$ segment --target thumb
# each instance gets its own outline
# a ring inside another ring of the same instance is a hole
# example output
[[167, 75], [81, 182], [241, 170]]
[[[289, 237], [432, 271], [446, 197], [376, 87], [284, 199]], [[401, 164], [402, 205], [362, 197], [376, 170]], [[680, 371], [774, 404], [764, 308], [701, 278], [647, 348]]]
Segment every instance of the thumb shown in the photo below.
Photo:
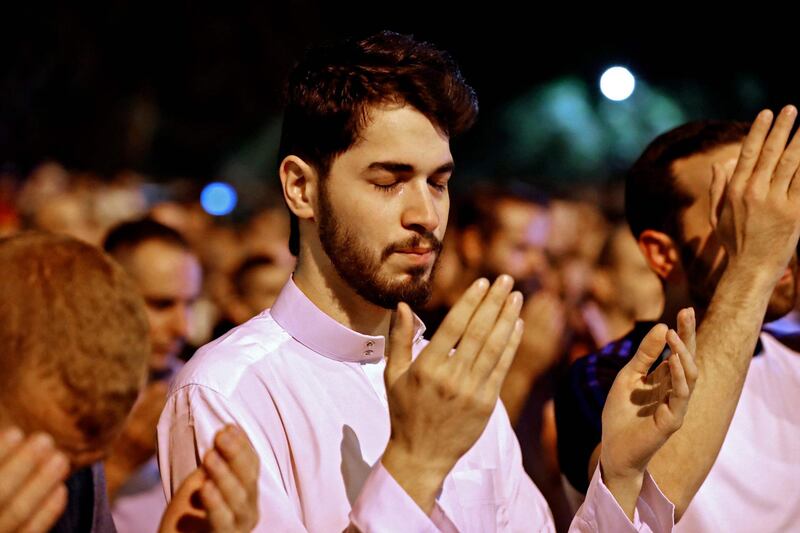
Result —
[[385, 374], [385, 378], [388, 385], [392, 383], [404, 373], [410, 365], [412, 360], [413, 324], [413, 318], [411, 310], [406, 303], [399, 303], [391, 321], [388, 339], [388, 345], [386, 353], [387, 359]]
[[709, 194], [710, 202], [709, 211], [711, 227], [716, 229], [719, 221], [719, 217], [723, 207], [722, 200], [727, 183], [727, 180], [723, 166], [715, 162], [712, 166], [712, 177]]
[[663, 324], [656, 324], [647, 334], [641, 342], [634, 357], [626, 364], [625, 368], [643, 377], [647, 375], [651, 367], [661, 354], [664, 348], [666, 342], [667, 326]]

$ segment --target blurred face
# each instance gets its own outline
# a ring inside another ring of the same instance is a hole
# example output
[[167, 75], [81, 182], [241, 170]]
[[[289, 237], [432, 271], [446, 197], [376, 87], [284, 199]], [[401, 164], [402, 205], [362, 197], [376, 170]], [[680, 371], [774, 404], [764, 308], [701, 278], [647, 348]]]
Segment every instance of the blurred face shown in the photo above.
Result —
[[283, 266], [273, 264], [254, 267], [247, 272], [242, 282], [242, 287], [243, 293], [242, 297], [251, 315], [257, 314], [263, 310], [271, 307], [290, 275], [290, 269]]
[[409, 106], [372, 108], [368, 125], [361, 131], [358, 143], [335, 159], [327, 177], [321, 178], [318, 205], [318, 228], [321, 245], [339, 276], [363, 298], [376, 305], [393, 310], [400, 300], [414, 307], [421, 305], [430, 297], [432, 276], [446, 226], [449, 206], [448, 183], [453, 167], [448, 138], [423, 115]]
[[174, 245], [155, 240], [151, 240], [143, 243], [133, 251], [126, 267], [136, 282], [145, 300], [150, 329], [151, 350], [150, 371], [162, 371], [168, 369], [180, 353], [185, 343], [191, 322], [192, 307], [200, 292], [202, 277], [200, 264], [194, 255]]
[[520, 201], [504, 200], [498, 203], [496, 216], [497, 228], [490, 240], [485, 251], [483, 268], [486, 274], [493, 277], [503, 273], [511, 275], [526, 295], [545, 285], [549, 270], [545, 249], [550, 228], [550, 218], [547, 208], [531, 203]]
[[[707, 153], [696, 155], [676, 161], [673, 165], [673, 172], [676, 177], [676, 184], [692, 196], [693, 202], [682, 214], [680, 218], [681, 231], [680, 242], [682, 262], [687, 275], [691, 297], [694, 303], [703, 307], [707, 307], [724, 269], [726, 261], [725, 251], [714, 235], [709, 220], [709, 190], [712, 173], [712, 164], [719, 162], [733, 167], [741, 149], [741, 144], [732, 144], [718, 148]], [[789, 312], [795, 304], [796, 294], [795, 280], [797, 271], [797, 257], [795, 254], [774, 290], [768, 306], [766, 320], [774, 320]]]

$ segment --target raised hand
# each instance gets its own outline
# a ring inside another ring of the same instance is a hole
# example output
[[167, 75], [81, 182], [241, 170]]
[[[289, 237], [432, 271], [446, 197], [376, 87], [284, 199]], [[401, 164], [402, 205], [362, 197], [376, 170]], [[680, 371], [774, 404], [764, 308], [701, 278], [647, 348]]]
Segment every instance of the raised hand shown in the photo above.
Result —
[[381, 463], [425, 512], [432, 511], [435, 494], [446, 476], [461, 456], [469, 450], [481, 435], [497, 403], [500, 389], [521, 338], [523, 322], [518, 318], [523, 298], [519, 292], [511, 293], [513, 279], [503, 274], [490, 288], [487, 280], [481, 278], [472, 285], [450, 311], [427, 347], [412, 361], [413, 322], [410, 309], [402, 302], [398, 307], [390, 333], [385, 378], [391, 422], [391, 436]]

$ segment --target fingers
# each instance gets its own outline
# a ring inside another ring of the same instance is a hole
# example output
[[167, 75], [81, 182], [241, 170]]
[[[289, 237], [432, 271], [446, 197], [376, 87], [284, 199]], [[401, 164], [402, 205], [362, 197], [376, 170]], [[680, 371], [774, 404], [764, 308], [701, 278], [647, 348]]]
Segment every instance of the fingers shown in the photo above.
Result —
[[502, 353], [489, 378], [489, 383], [492, 390], [499, 391], [513, 361], [521, 340], [524, 329], [524, 321], [518, 318], [515, 322], [511, 335]]
[[234, 426], [228, 425], [222, 430], [218, 432], [215, 438], [215, 448], [225, 460], [232, 473], [240, 480], [247, 489], [255, 490], [257, 485], [259, 470], [259, 459], [246, 436], [240, 429]]
[[[505, 351], [518, 320], [523, 301], [522, 294], [516, 291], [507, 297], [499, 316], [496, 321], [492, 330], [481, 349], [477, 357], [473, 358], [472, 368], [479, 379], [484, 380], [489, 376], [497, 365], [500, 358]], [[462, 357], [459, 352], [458, 357]]]
[[727, 179], [722, 165], [715, 162], [712, 166], [712, 179], [710, 187], [710, 202], [709, 211], [710, 221], [712, 228], [716, 228], [719, 221], [719, 215], [722, 208], [722, 200], [727, 184]]
[[[800, 167], [800, 135], [796, 132], [788, 146], [786, 146], [774, 172], [772, 179], [772, 188], [775, 194], [784, 195], [788, 193], [793, 177]], [[786, 106], [781, 113], [783, 115], [784, 113], [793, 114], [792, 122], [798, 111], [792, 106]]]
[[[790, 105], [783, 108], [779, 114], [761, 149], [753, 174], [748, 183], [749, 187], [760, 196], [764, 196], [769, 189], [775, 170], [782, 158], [797, 112], [796, 108]], [[782, 164], [782, 172], [788, 172], [788, 177], [793, 174], [797, 167], [787, 168], [791, 163]]]
[[[669, 406], [671, 411], [678, 412], [678, 408], [683, 406], [687, 402], [694, 384], [690, 384], [687, 375], [686, 368], [684, 363], [691, 357], [675, 331], [671, 329], [666, 336], [672, 352], [670, 356], [667, 360], [670, 371], [671, 391], [669, 399]], [[679, 354], [683, 351], [683, 357]]]
[[677, 318], [678, 326], [677, 331], [678, 335], [685, 345], [688, 350], [692, 355], [696, 353], [696, 320], [695, 313], [693, 308], [685, 308], [680, 311]]
[[789, 199], [793, 202], [797, 203], [800, 199], [800, 168], [798, 168], [793, 177], [790, 184], [788, 186], [788, 193]]
[[[52, 438], [45, 434], [39, 433], [31, 436], [19, 445], [12, 452], [7, 453], [0, 467], [0, 503], [8, 502], [16, 495], [26, 480], [30, 478], [43, 460], [47, 458], [54, 451]], [[12, 434], [12, 438], [18, 438], [19, 434]]]
[[759, 159], [760, 154], [771, 125], [772, 124], [773, 114], [770, 110], [765, 109], [759, 113], [753, 123], [747, 136], [745, 137], [740, 155], [730, 183], [730, 186], [737, 190], [743, 190], [751, 176]]
[[257, 487], [259, 467], [257, 455], [242, 431], [234, 426], [227, 426], [215, 436], [215, 448], [209, 451], [204, 458], [203, 467], [210, 477], [203, 485], [200, 494], [214, 531], [230, 531], [235, 527], [244, 530], [248, 530], [255, 526], [258, 520], [257, 499]]
[[65, 484], [59, 484], [49, 494], [39, 506], [33, 517], [24, 525], [19, 529], [23, 533], [43, 533], [51, 530], [56, 522], [64, 512], [68, 499], [68, 492]]
[[[476, 358], [483, 349], [498, 320], [499, 315], [503, 309], [513, 287], [513, 279], [506, 275], [502, 275], [497, 278], [484, 299], [473, 315], [459, 344], [456, 352], [457, 362], [469, 370], [473, 365]], [[514, 320], [518, 317], [522, 299], [520, 294], [519, 300], [514, 305], [516, 309], [515, 315], [508, 325], [508, 333], [513, 326]]]
[[[59, 496], [50, 496], [59, 491], [69, 471], [69, 463], [65, 455], [54, 449], [52, 438], [44, 434], [36, 434], [17, 447], [15, 452], [6, 455], [0, 476], [3, 494], [0, 516], [0, 531], [16, 531], [28, 524], [47, 523], [54, 512], [58, 511]], [[57, 501], [51, 502], [51, 497]]]
[[211, 530], [215, 532], [229, 532], [236, 531], [236, 520], [234, 514], [228, 506], [225, 499], [220, 491], [211, 480], [207, 480], [200, 491], [200, 496], [204, 507], [207, 511], [209, 521], [211, 525]]
[[420, 357], [440, 357], [448, 356], [453, 347], [460, 341], [475, 311], [480, 305], [489, 289], [489, 281], [481, 277], [472, 284], [448, 313], [423, 354]]
[[[5, 460], [12, 455], [14, 451], [24, 439], [24, 433], [18, 428], [14, 427], [10, 427], [0, 431], [0, 469]], [[4, 500], [0, 497], [0, 503]]]
[[634, 356], [626, 365], [622, 370], [630, 370], [643, 377], [647, 375], [649, 370], [652, 365], [660, 355], [665, 345], [667, 326], [663, 324], [656, 324], [645, 336], [641, 342]]
[[412, 312], [408, 305], [403, 302], [399, 303], [392, 319], [389, 333], [386, 368], [385, 369], [385, 377], [388, 384], [393, 383], [397, 377], [403, 374], [411, 363], [412, 359], [413, 327], [413, 317]]
[[[203, 465], [208, 474], [212, 484], [205, 483], [202, 491], [205, 491], [206, 487], [210, 485], [213, 486], [214, 498], [218, 492], [224, 501], [226, 510], [223, 514], [231, 514], [235, 521], [235, 509], [241, 510], [246, 508], [249, 504], [247, 492], [241, 482], [216, 450], [210, 450], [204, 459]], [[210, 507], [205, 507], [211, 516], [213, 509]]]

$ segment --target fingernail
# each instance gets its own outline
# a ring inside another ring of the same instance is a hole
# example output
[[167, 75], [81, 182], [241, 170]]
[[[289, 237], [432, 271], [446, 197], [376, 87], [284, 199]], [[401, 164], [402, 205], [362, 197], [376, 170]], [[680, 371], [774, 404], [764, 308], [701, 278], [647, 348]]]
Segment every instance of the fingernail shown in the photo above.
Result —
[[489, 281], [485, 278], [480, 278], [475, 282], [475, 286], [480, 289], [484, 289], [488, 288], [489, 284]]
[[11, 446], [18, 444], [24, 439], [24, 435], [22, 431], [16, 427], [10, 427], [3, 432], [2, 437], [4, 444]]
[[33, 436], [31, 440], [31, 445], [34, 450], [38, 452], [43, 452], [48, 450], [53, 447], [53, 440], [51, 436], [47, 434], [42, 433], [38, 433]]
[[226, 429], [219, 433], [219, 442], [221, 446], [225, 448], [231, 448], [234, 444], [234, 438], [227, 429]]
[[212, 468], [214, 468], [218, 466], [220, 462], [220, 459], [217, 453], [217, 452], [212, 450], [208, 454], [205, 462]]
[[68, 469], [69, 463], [65, 455], [61, 452], [57, 452], [48, 462], [46, 468], [52, 473], [58, 475], [64, 474]]
[[797, 109], [792, 105], [791, 104], [784, 107], [784, 114], [788, 116], [793, 116], [797, 113]]

